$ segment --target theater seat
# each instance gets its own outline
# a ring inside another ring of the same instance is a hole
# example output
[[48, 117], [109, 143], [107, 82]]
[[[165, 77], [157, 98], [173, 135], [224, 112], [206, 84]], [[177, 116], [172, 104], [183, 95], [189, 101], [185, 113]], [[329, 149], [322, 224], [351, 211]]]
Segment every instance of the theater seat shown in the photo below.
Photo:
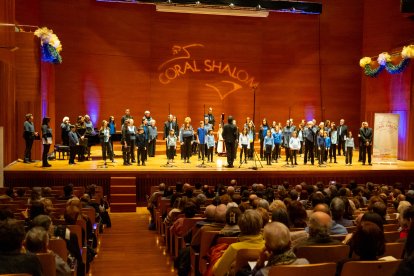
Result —
[[234, 272], [236, 272], [236, 273], [244, 267], [247, 266], [249, 261], [257, 261], [257, 260], [259, 257], [262, 250], [263, 249], [241, 249], [237, 251], [236, 259], [234, 268]]
[[395, 272], [400, 264], [401, 260], [397, 260], [393, 261], [353, 261], [345, 263], [342, 270], [341, 276], [377, 276], [381, 275], [388, 276], [394, 275]]
[[37, 253], [36, 255], [40, 262], [42, 267], [43, 275], [46, 276], [56, 276], [56, 267], [55, 258], [53, 254], [51, 253]]
[[350, 249], [348, 245], [329, 245], [327, 246], [305, 246], [299, 247], [295, 249], [295, 253], [298, 258], [304, 258], [308, 260], [310, 264], [321, 263], [332, 262], [336, 262], [340, 260], [345, 259], [348, 257]]
[[310, 276], [335, 275], [336, 267], [336, 263], [321, 263], [317, 264], [297, 265], [281, 265], [272, 267], [269, 272], [268, 276], [294, 276], [303, 275]]

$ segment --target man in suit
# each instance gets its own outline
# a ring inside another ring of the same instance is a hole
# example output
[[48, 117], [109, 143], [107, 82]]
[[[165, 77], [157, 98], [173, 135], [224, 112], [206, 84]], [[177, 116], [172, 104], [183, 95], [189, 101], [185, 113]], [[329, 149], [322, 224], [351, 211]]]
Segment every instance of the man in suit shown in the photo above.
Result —
[[346, 125], [345, 124], [345, 120], [343, 119], [340, 120], [340, 124], [337, 128], [338, 142], [338, 156], [341, 155], [341, 150], [342, 148], [344, 155], [345, 153], [345, 140], [348, 134], [348, 129]]
[[228, 123], [224, 125], [222, 135], [226, 145], [227, 153], [227, 161], [228, 165], [226, 166], [229, 168], [233, 168], [234, 166], [233, 165], [235, 153], [235, 147], [237, 139], [237, 129], [236, 125], [233, 124], [233, 117], [229, 115], [228, 119]]
[[167, 140], [166, 140], [169, 134], [170, 130], [174, 129], [177, 136], [178, 132], [175, 130], [178, 129], [177, 123], [174, 121], [173, 120], [173, 115], [171, 114], [169, 114], [167, 118], [167, 121], [165, 121], [164, 126], [164, 135], [163, 137], [166, 142], [166, 154], [168, 150]]
[[79, 139], [76, 133], [76, 130], [74, 125], [70, 125], [70, 131], [68, 135], [69, 141], [70, 152], [69, 165], [73, 165], [75, 164], [74, 160], [78, 150], [79, 143]]
[[126, 120], [129, 119], [133, 119], [133, 116], [130, 115], [130, 110], [128, 109], [125, 110], [125, 114], [121, 119], [121, 126], [124, 126]]
[[205, 117], [208, 117], [208, 123], [212, 125], [212, 129], [214, 129], [215, 122], [215, 118], [212, 112], [213, 112], [213, 111], [212, 107], [209, 107], [208, 112]]
[[303, 137], [305, 142], [305, 146], [304, 163], [306, 166], [309, 157], [311, 161], [311, 164], [314, 165], [314, 144], [316, 139], [315, 134], [313, 130], [313, 121], [309, 121], [308, 120], [307, 125], [304, 129], [303, 133]]
[[365, 165], [366, 161], [366, 155], [368, 155], [368, 164], [371, 165], [371, 159], [372, 143], [373, 133], [372, 128], [369, 128], [367, 122], [363, 122], [363, 126], [360, 130], [360, 137], [362, 141], [362, 164]]

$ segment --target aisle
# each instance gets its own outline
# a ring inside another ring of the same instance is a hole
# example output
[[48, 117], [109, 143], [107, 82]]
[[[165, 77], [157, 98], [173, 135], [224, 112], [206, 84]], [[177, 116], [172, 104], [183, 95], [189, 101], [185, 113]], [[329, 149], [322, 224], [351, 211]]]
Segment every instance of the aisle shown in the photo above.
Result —
[[120, 275], [124, 276], [145, 275], [175, 275], [170, 258], [167, 254], [163, 254], [165, 247], [158, 245], [158, 235], [153, 231], [147, 230], [148, 216], [146, 208], [137, 208], [137, 213], [111, 214], [113, 228], [107, 229], [101, 237], [99, 251], [98, 255], [95, 259], [91, 267], [90, 275], [97, 276], [105, 276]]

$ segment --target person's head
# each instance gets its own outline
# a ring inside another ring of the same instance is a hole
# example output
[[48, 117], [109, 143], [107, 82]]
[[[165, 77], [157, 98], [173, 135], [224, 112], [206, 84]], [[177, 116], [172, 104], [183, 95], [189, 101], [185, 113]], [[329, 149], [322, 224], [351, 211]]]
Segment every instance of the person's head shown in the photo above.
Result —
[[344, 125], [345, 121], [344, 119], [340, 119], [340, 124], [341, 126]]
[[248, 129], [247, 128], [243, 128], [242, 133], [243, 135], [247, 135], [248, 133]]
[[19, 252], [21, 248], [24, 237], [24, 226], [13, 219], [7, 219], [9, 220], [0, 221], [0, 253]]
[[204, 119], [204, 123], [205, 125], [209, 124], [209, 119], [207, 115]]
[[109, 116], [109, 120], [107, 121], [111, 122], [114, 122], [115, 121], [114, 116]]
[[206, 218], [208, 221], [212, 221], [214, 220], [215, 212], [217, 207], [212, 204], [208, 205], [205, 209], [205, 210], [204, 214]]
[[213, 130], [211, 129], [208, 130], [208, 135], [213, 135]]
[[139, 135], [140, 134], [144, 133], [144, 128], [143, 127], [139, 127], [138, 130]]
[[226, 224], [229, 225], [234, 226], [232, 225], [237, 225], [238, 223], [239, 216], [241, 215], [241, 212], [239, 208], [237, 207], [229, 207], [231, 208], [227, 208], [226, 215]]
[[278, 222], [282, 223], [288, 227], [289, 225], [289, 221], [288, 214], [286, 210], [287, 209], [279, 208], [272, 211], [272, 222]]
[[296, 138], [297, 136], [297, 132], [295, 131], [292, 132], [292, 137]]
[[275, 200], [270, 204], [269, 209], [272, 213], [274, 210], [281, 209], [285, 209], [283, 210], [287, 211], [287, 208], [285, 204], [282, 200], [277, 199]]
[[203, 128], [204, 126], [204, 121], [200, 121], [200, 127]]
[[131, 119], [128, 119], [128, 124], [129, 126], [133, 126], [134, 125], [134, 121], [131, 117]]
[[51, 218], [47, 215], [37, 215], [31, 222], [31, 226], [34, 227], [42, 227], [45, 231], [49, 232], [51, 225], [52, 227], [52, 222]]
[[220, 204], [216, 207], [214, 217], [214, 221], [217, 223], [225, 223], [226, 221], [226, 214], [227, 208], [225, 204]]
[[251, 209], [247, 209], [239, 218], [238, 224], [241, 232], [241, 235], [257, 235], [260, 233], [262, 226], [262, 218], [258, 211]]
[[175, 134], [174, 128], [173, 130], [172, 128], [169, 132], [170, 137], [171, 136], [174, 136]]
[[188, 201], [185, 205], [183, 209], [183, 212], [186, 218], [193, 218], [197, 213], [197, 207], [195, 203], [191, 201]]
[[105, 120], [103, 120], [101, 124], [101, 127], [104, 129], [108, 127], [108, 122]]
[[130, 115], [130, 109], [126, 109], [125, 111], [125, 115]]
[[348, 133], [348, 137], [351, 138], [352, 136], [352, 132], [350, 130]]
[[325, 236], [329, 236], [331, 227], [332, 225], [331, 217], [327, 214], [323, 212], [315, 212], [311, 214], [309, 221], [309, 237]]
[[325, 131], [324, 130], [323, 135], [325, 138], [328, 137], [328, 133], [329, 132]]
[[263, 118], [262, 123], [263, 126], [267, 125], [267, 119], [265, 118]]
[[32, 122], [33, 120], [33, 115], [30, 113], [26, 114], [25, 117], [26, 121]]
[[266, 134], [267, 134], [268, 137], [271, 137], [272, 134], [270, 129], [268, 129]]
[[75, 132], [76, 130], [76, 129], [75, 125], [70, 125], [70, 127], [69, 127], [71, 132]]
[[328, 205], [324, 203], [320, 203], [318, 204], [314, 207], [313, 212], [321, 212], [325, 213], [329, 215], [331, 215], [330, 213], [330, 209]]
[[213, 111], [212, 107], [209, 107], [208, 112], [209, 115], [211, 115]]
[[42, 120], [42, 125], [49, 125], [50, 121], [50, 118], [48, 117], [44, 117]]
[[26, 235], [24, 245], [25, 243], [25, 247], [29, 252], [34, 253], [46, 253], [48, 248], [49, 239], [48, 236], [48, 232], [42, 227], [37, 226], [39, 227], [34, 227], [29, 230]]
[[149, 112], [148, 110], [144, 112], [144, 116], [148, 118], [149, 116], [150, 118], [150, 110]]
[[357, 228], [357, 230], [353, 233], [352, 238], [350, 244], [355, 254], [359, 256], [363, 260], [376, 260], [376, 258], [383, 255], [385, 251], [385, 239], [383, 231], [375, 223], [367, 221], [363, 221]]
[[265, 242], [265, 246], [268, 251], [273, 253], [273, 255], [278, 255], [283, 253], [289, 250], [291, 246], [291, 241], [290, 232], [288, 228], [283, 224], [279, 222], [273, 222], [267, 224], [264, 228], [263, 235]]
[[70, 183], [68, 184], [63, 187], [64, 193], [65, 196], [69, 196], [73, 195], [73, 184]]
[[305, 227], [306, 225], [307, 214], [306, 211], [300, 201], [293, 201], [287, 206], [287, 210], [291, 227]]
[[80, 213], [80, 209], [76, 206], [71, 205], [67, 207], [66, 207], [64, 215], [65, 222], [71, 225], [75, 225], [78, 218]]
[[338, 197], [336, 197], [332, 199], [330, 206], [332, 217], [333, 220], [341, 220], [345, 212], [345, 205], [344, 201], [340, 198]]
[[65, 116], [62, 120], [62, 121], [64, 124], [68, 124], [69, 122], [70, 121], [68, 116]]
[[372, 222], [376, 224], [381, 228], [379, 229], [383, 229], [383, 221], [382, 217], [378, 214], [370, 211], [363, 214], [359, 222], [368, 221]]
[[373, 212], [379, 214], [382, 218], [384, 222], [385, 220], [385, 219], [387, 207], [383, 202], [379, 201], [377, 202], [375, 202], [372, 206], [372, 210]]
[[11, 209], [7, 207], [0, 207], [0, 221], [4, 221], [8, 219], [13, 219], [14, 217], [14, 215]]
[[257, 207], [256, 210], [257, 211], [258, 211], [262, 218], [262, 224], [263, 222], [262, 227], [263, 227], [268, 223], [270, 219], [268, 210], [265, 209], [261, 207]]
[[42, 214], [46, 214], [46, 212], [44, 204], [42, 201], [32, 201], [29, 210], [29, 217], [30, 219], [34, 219], [37, 216]]

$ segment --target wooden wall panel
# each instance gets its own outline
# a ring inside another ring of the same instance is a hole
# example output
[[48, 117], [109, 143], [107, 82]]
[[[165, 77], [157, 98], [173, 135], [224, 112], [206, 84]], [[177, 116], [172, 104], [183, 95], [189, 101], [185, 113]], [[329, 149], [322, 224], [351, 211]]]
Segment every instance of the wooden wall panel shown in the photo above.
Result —
[[[399, 145], [398, 158], [404, 160], [414, 160], [414, 146], [412, 142], [414, 135], [412, 129], [414, 128], [413, 111], [413, 91], [414, 79], [413, 77], [414, 71], [411, 63], [402, 74], [391, 75], [385, 71], [376, 78], [371, 78], [362, 74], [361, 99], [361, 120], [367, 120], [372, 126], [375, 112], [395, 112], [400, 114], [401, 118], [401, 123], [399, 131]], [[385, 51], [390, 52], [397, 52], [401, 51], [401, 47], [413, 43], [412, 31], [414, 28], [414, 20], [407, 15], [400, 13], [400, 9], [399, 2], [390, 0], [378, 1], [369, 0], [364, 2], [364, 19], [363, 30], [364, 34], [363, 45], [363, 56], [376, 56], [380, 53]], [[377, 11], [386, 11], [387, 16], [380, 15]]]
[[[17, 157], [23, 159], [25, 146], [22, 136], [23, 132], [23, 125], [25, 118], [25, 114], [30, 113], [34, 114], [34, 120], [35, 130], [40, 133], [41, 117], [40, 86], [39, 50], [40, 49], [38, 39], [31, 33], [26, 33], [20, 32], [16, 34], [16, 45], [19, 49], [15, 52], [16, 62], [16, 96], [15, 101], [16, 111], [13, 116], [16, 129], [14, 141], [17, 141], [16, 148]], [[41, 157], [41, 145], [39, 141], [35, 141], [32, 151], [32, 158], [39, 160]]]
[[[77, 115], [89, 113], [96, 122], [115, 114], [118, 120], [128, 106], [135, 117], [140, 118], [145, 110], [150, 110], [160, 125], [165, 119], [170, 105], [172, 113], [177, 115], [180, 123], [188, 115], [193, 118], [193, 127], [202, 117], [204, 105], [213, 107], [217, 120], [222, 112], [234, 115], [240, 126], [247, 116], [253, 116], [253, 93], [250, 87], [251, 83], [258, 83], [256, 114], [256, 125], [264, 118], [284, 122], [289, 115], [289, 108], [296, 124], [301, 118], [322, 120], [322, 116], [335, 120], [344, 117], [352, 125], [359, 124], [359, 104], [360, 92], [360, 77], [357, 62], [360, 56], [362, 14], [360, 1], [324, 1], [324, 12], [320, 15], [306, 15], [282, 13], [271, 13], [268, 18], [254, 18], [162, 13], [156, 12], [154, 6], [131, 3], [100, 3], [91, 0], [73, 1], [39, 0], [39, 25], [50, 27], [56, 32], [63, 44], [63, 64], [55, 66], [56, 112], [56, 130], [62, 117], [68, 115], [74, 122]], [[36, 17], [23, 12], [24, 1], [19, 0], [18, 18], [23, 24], [26, 16], [29, 22], [36, 22]], [[187, 48], [191, 58], [171, 60], [186, 54]], [[166, 84], [166, 74], [172, 79]], [[354, 102], [355, 108], [348, 108]], [[194, 46], [182, 49], [190, 44]]]

